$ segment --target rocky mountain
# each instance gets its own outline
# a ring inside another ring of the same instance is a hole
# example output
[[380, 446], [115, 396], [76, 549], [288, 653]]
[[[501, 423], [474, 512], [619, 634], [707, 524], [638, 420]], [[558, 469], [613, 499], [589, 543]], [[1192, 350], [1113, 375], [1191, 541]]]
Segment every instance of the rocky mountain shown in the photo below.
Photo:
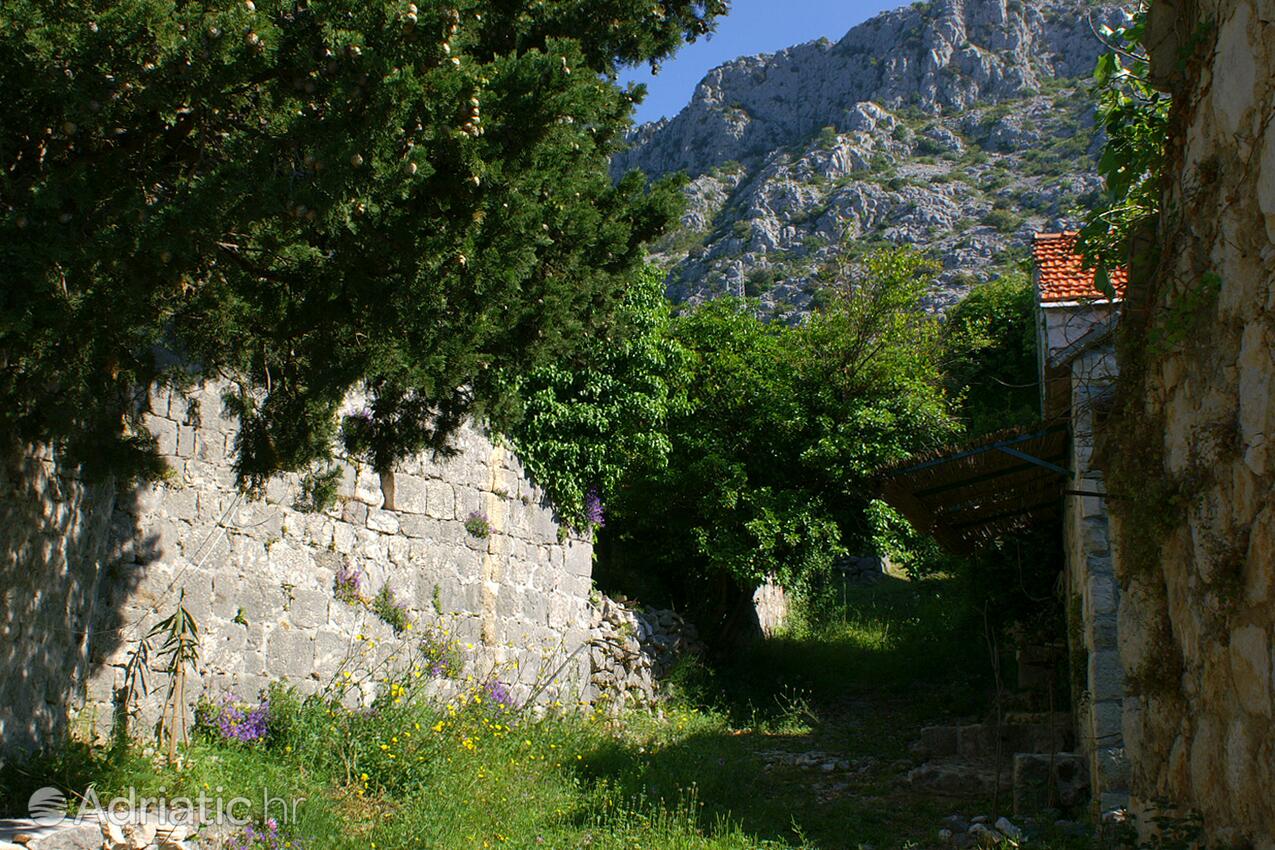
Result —
[[767, 55], [740, 58], [715, 69], [700, 83], [690, 104], [674, 118], [636, 128], [629, 148], [613, 160], [616, 174], [638, 167], [652, 177], [683, 170], [692, 178], [682, 227], [655, 247], [655, 260], [669, 269], [670, 294], [692, 302], [722, 294], [753, 295], [775, 314], [806, 310], [821, 297], [818, 270], [836, 250], [863, 252], [881, 244], [912, 244], [932, 254], [944, 267], [932, 304], [939, 308], [956, 300], [971, 284], [1023, 263], [1032, 231], [1068, 227], [1102, 187], [1095, 173], [1091, 71], [1103, 47], [1093, 30], [1127, 19], [1122, 7], [1075, 0], [935, 0], [884, 13], [854, 28], [835, 44], [825, 39]]

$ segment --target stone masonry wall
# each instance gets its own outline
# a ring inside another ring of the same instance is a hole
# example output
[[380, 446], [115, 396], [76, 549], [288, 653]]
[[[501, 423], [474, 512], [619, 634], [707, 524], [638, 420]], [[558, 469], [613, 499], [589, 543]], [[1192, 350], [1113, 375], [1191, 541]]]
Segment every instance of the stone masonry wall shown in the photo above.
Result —
[[1156, 256], [1134, 275], [1121, 347], [1122, 405], [1111, 432], [1122, 439], [1103, 454], [1117, 471], [1121, 457], [1145, 457], [1135, 471], [1109, 480], [1126, 502], [1115, 501], [1118, 574], [1121, 580], [1120, 639], [1128, 683], [1124, 728], [1131, 764], [1135, 806], [1144, 814], [1161, 804], [1177, 814], [1199, 813], [1211, 843], [1275, 848], [1275, 651], [1275, 295], [1275, 3], [1270, 0], [1156, 0], [1147, 29], [1154, 81], [1174, 94], [1174, 114]]
[[[115, 494], [110, 486], [87, 487], [73, 477], [60, 475], [56, 456], [48, 450], [7, 456], [0, 472], [0, 487], [7, 497], [0, 499], [0, 672], [0, 742], [5, 747], [28, 749], [65, 732], [66, 704], [81, 699], [89, 667], [89, 626], [109, 555], [108, 537]], [[105, 626], [104, 643], [113, 640], [112, 617], [104, 611], [98, 618]]]
[[1093, 463], [1096, 417], [1095, 401], [1110, 389], [1116, 375], [1115, 353], [1109, 343], [1082, 353], [1071, 362], [1071, 476], [1069, 490], [1089, 495], [1069, 495], [1065, 504], [1065, 540], [1070, 620], [1078, 624], [1078, 632], [1069, 635], [1074, 657], [1084, 660], [1085, 690], [1075, 702], [1078, 745], [1086, 758], [1093, 800], [1100, 814], [1128, 805], [1128, 773], [1122, 734], [1123, 671], [1117, 643], [1117, 607], [1119, 596], [1111, 551], [1106, 499], [1099, 495], [1106, 492], [1103, 474]]
[[[403, 662], [421, 634], [444, 635], [465, 660], [465, 676], [501, 679], [518, 699], [539, 692], [563, 701], [588, 697], [592, 544], [560, 529], [541, 492], [529, 482], [515, 456], [470, 426], [457, 436], [458, 455], [449, 459], [414, 458], [383, 478], [366, 467], [343, 461], [337, 504], [319, 514], [298, 509], [302, 489], [299, 475], [279, 476], [256, 501], [237, 491], [231, 461], [237, 422], [224, 416], [216, 386], [186, 394], [154, 393], [148, 424], [173, 472], [166, 480], [120, 497], [109, 487], [85, 488], [47, 456], [24, 458], [10, 471], [0, 510], [4, 522], [0, 566], [2, 653], [0, 657], [0, 730], [5, 748], [25, 748], [48, 741], [74, 715], [86, 732], [104, 732], [129, 654], [152, 624], [173, 611], [183, 590], [187, 607], [201, 626], [201, 663], [187, 690], [192, 701], [202, 692], [231, 692], [248, 699], [271, 681], [285, 680], [311, 692], [351, 670], [366, 699], [375, 687], [373, 671], [397, 656]], [[388, 587], [415, 627], [398, 635], [365, 604], [336, 598], [337, 573], [357, 573], [365, 600]], [[465, 529], [470, 514], [485, 516], [491, 532], [484, 538]], [[154, 717], [163, 688], [153, 686], [142, 716]]]

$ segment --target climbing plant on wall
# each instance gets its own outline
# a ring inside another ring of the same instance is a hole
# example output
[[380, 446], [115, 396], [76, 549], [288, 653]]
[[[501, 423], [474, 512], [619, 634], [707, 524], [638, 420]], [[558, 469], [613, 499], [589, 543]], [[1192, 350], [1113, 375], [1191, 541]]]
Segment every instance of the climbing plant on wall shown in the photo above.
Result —
[[569, 359], [609, 327], [643, 258], [642, 244], [663, 232], [680, 203], [672, 181], [649, 187], [638, 174], [613, 183], [607, 169], [640, 93], [614, 84], [620, 66], [666, 58], [681, 42], [709, 33], [726, 0], [544, 0], [533, 5], [482, 0], [223, 0], [194, 4], [165, 0], [125, 0], [113, 4], [13, 0], [0, 14], [0, 270], [0, 438], [56, 442], [91, 471], [135, 474], [159, 471], [141, 416], [150, 383], [226, 377], [239, 387], [230, 405], [242, 423], [237, 462], [245, 484], [324, 458], [334, 439], [337, 408], [352, 388], [367, 388], [367, 413], [349, 429], [352, 445], [382, 468], [406, 452], [442, 445], [463, 415], [481, 410], [498, 419], [512, 409], [508, 376]]
[[1097, 117], [1099, 126], [1107, 136], [1098, 167], [1107, 189], [1105, 199], [1087, 217], [1078, 246], [1088, 264], [1096, 268], [1096, 285], [1113, 297], [1109, 271], [1129, 264], [1130, 237], [1140, 225], [1152, 221], [1158, 212], [1165, 150], [1168, 139], [1170, 97], [1152, 87], [1149, 77], [1149, 61], [1143, 45], [1146, 22], [1146, 6], [1144, 2], [1128, 27], [1115, 29], [1103, 27], [1102, 34], [1111, 48], [1099, 58], [1095, 73], [1098, 90]]
[[675, 379], [684, 367], [686, 351], [669, 333], [670, 308], [664, 294], [664, 274], [648, 266], [625, 293], [611, 333], [594, 338], [574, 359], [544, 366], [529, 373], [511, 376], [524, 407], [507, 432], [532, 478], [545, 489], [560, 516], [579, 529], [602, 522], [605, 503], [627, 473], [639, 468], [658, 468], [665, 463], [670, 447], [666, 424], [670, 413], [686, 402]]

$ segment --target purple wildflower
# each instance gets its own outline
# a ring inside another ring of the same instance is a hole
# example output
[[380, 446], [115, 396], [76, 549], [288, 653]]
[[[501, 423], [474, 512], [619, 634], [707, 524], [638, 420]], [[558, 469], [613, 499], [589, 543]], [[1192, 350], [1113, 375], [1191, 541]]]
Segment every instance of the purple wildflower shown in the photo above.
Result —
[[294, 850], [302, 850], [302, 843], [281, 833], [278, 821], [272, 818], [265, 823], [263, 828], [256, 828], [250, 825], [245, 827], [243, 831], [231, 838], [228, 845], [229, 850], [283, 850], [288, 847]]
[[516, 704], [512, 695], [505, 684], [497, 680], [493, 680], [484, 686], [486, 692], [488, 696], [494, 704], [502, 708], [515, 708]]
[[343, 566], [337, 571], [334, 584], [334, 591], [336, 598], [351, 605], [361, 600], [363, 574], [360, 569]]
[[234, 695], [228, 693], [223, 698], [220, 710], [211, 718], [211, 722], [224, 740], [250, 743], [262, 740], [268, 732], [269, 700], [264, 698], [259, 705], [253, 706], [239, 702]]
[[491, 528], [489, 520], [485, 513], [475, 510], [470, 512], [465, 521], [464, 525], [468, 533], [472, 536], [479, 539], [484, 539], [490, 536], [491, 532]]
[[585, 507], [586, 519], [593, 527], [605, 527], [605, 519], [602, 501], [597, 488], [592, 488], [587, 494], [585, 500]]

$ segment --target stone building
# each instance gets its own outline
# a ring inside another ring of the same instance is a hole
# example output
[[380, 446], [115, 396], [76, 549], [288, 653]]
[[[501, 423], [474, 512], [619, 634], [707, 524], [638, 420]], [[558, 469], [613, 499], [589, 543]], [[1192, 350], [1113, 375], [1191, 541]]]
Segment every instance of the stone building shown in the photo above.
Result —
[[1118, 371], [1113, 340], [1128, 272], [1116, 269], [1111, 276], [1115, 299], [1095, 289], [1093, 269], [1085, 269], [1076, 249], [1076, 233], [1037, 234], [1034, 244], [1038, 368], [1043, 420], [1068, 423], [1068, 465], [1062, 503], [1066, 601], [1072, 664], [1077, 666], [1073, 680], [1085, 682], [1084, 691], [1072, 695], [1078, 746], [1088, 765], [1092, 797], [1099, 813], [1122, 808], [1128, 804], [1128, 774], [1122, 730], [1123, 675], [1117, 637], [1118, 586], [1115, 579], [1104, 477], [1094, 462], [1095, 437], [1099, 422], [1110, 406]]
[[[0, 740], [9, 751], [48, 744], [72, 726], [88, 736], [107, 732], [128, 661], [151, 626], [174, 611], [180, 599], [200, 626], [200, 659], [187, 686], [188, 699], [230, 693], [249, 700], [271, 681], [290, 682], [305, 693], [339, 686], [349, 699], [367, 701], [392, 665], [421, 665], [420, 653], [445, 650], [464, 660], [456, 675], [500, 680], [520, 699], [537, 692], [563, 701], [589, 697], [592, 543], [558, 524], [541, 491], [528, 480], [515, 456], [472, 426], [459, 433], [454, 458], [413, 457], [384, 477], [352, 461], [341, 462], [336, 503], [320, 511], [306, 509], [299, 475], [273, 479], [260, 498], [249, 498], [237, 489], [231, 461], [237, 423], [223, 415], [219, 388], [208, 386], [186, 393], [154, 392], [147, 421], [171, 473], [162, 482], [133, 489], [85, 484], [49, 450], [32, 450], [6, 459], [0, 495]], [[156, 668], [150, 696], [138, 706], [141, 718], [155, 718], [165, 676]]]

